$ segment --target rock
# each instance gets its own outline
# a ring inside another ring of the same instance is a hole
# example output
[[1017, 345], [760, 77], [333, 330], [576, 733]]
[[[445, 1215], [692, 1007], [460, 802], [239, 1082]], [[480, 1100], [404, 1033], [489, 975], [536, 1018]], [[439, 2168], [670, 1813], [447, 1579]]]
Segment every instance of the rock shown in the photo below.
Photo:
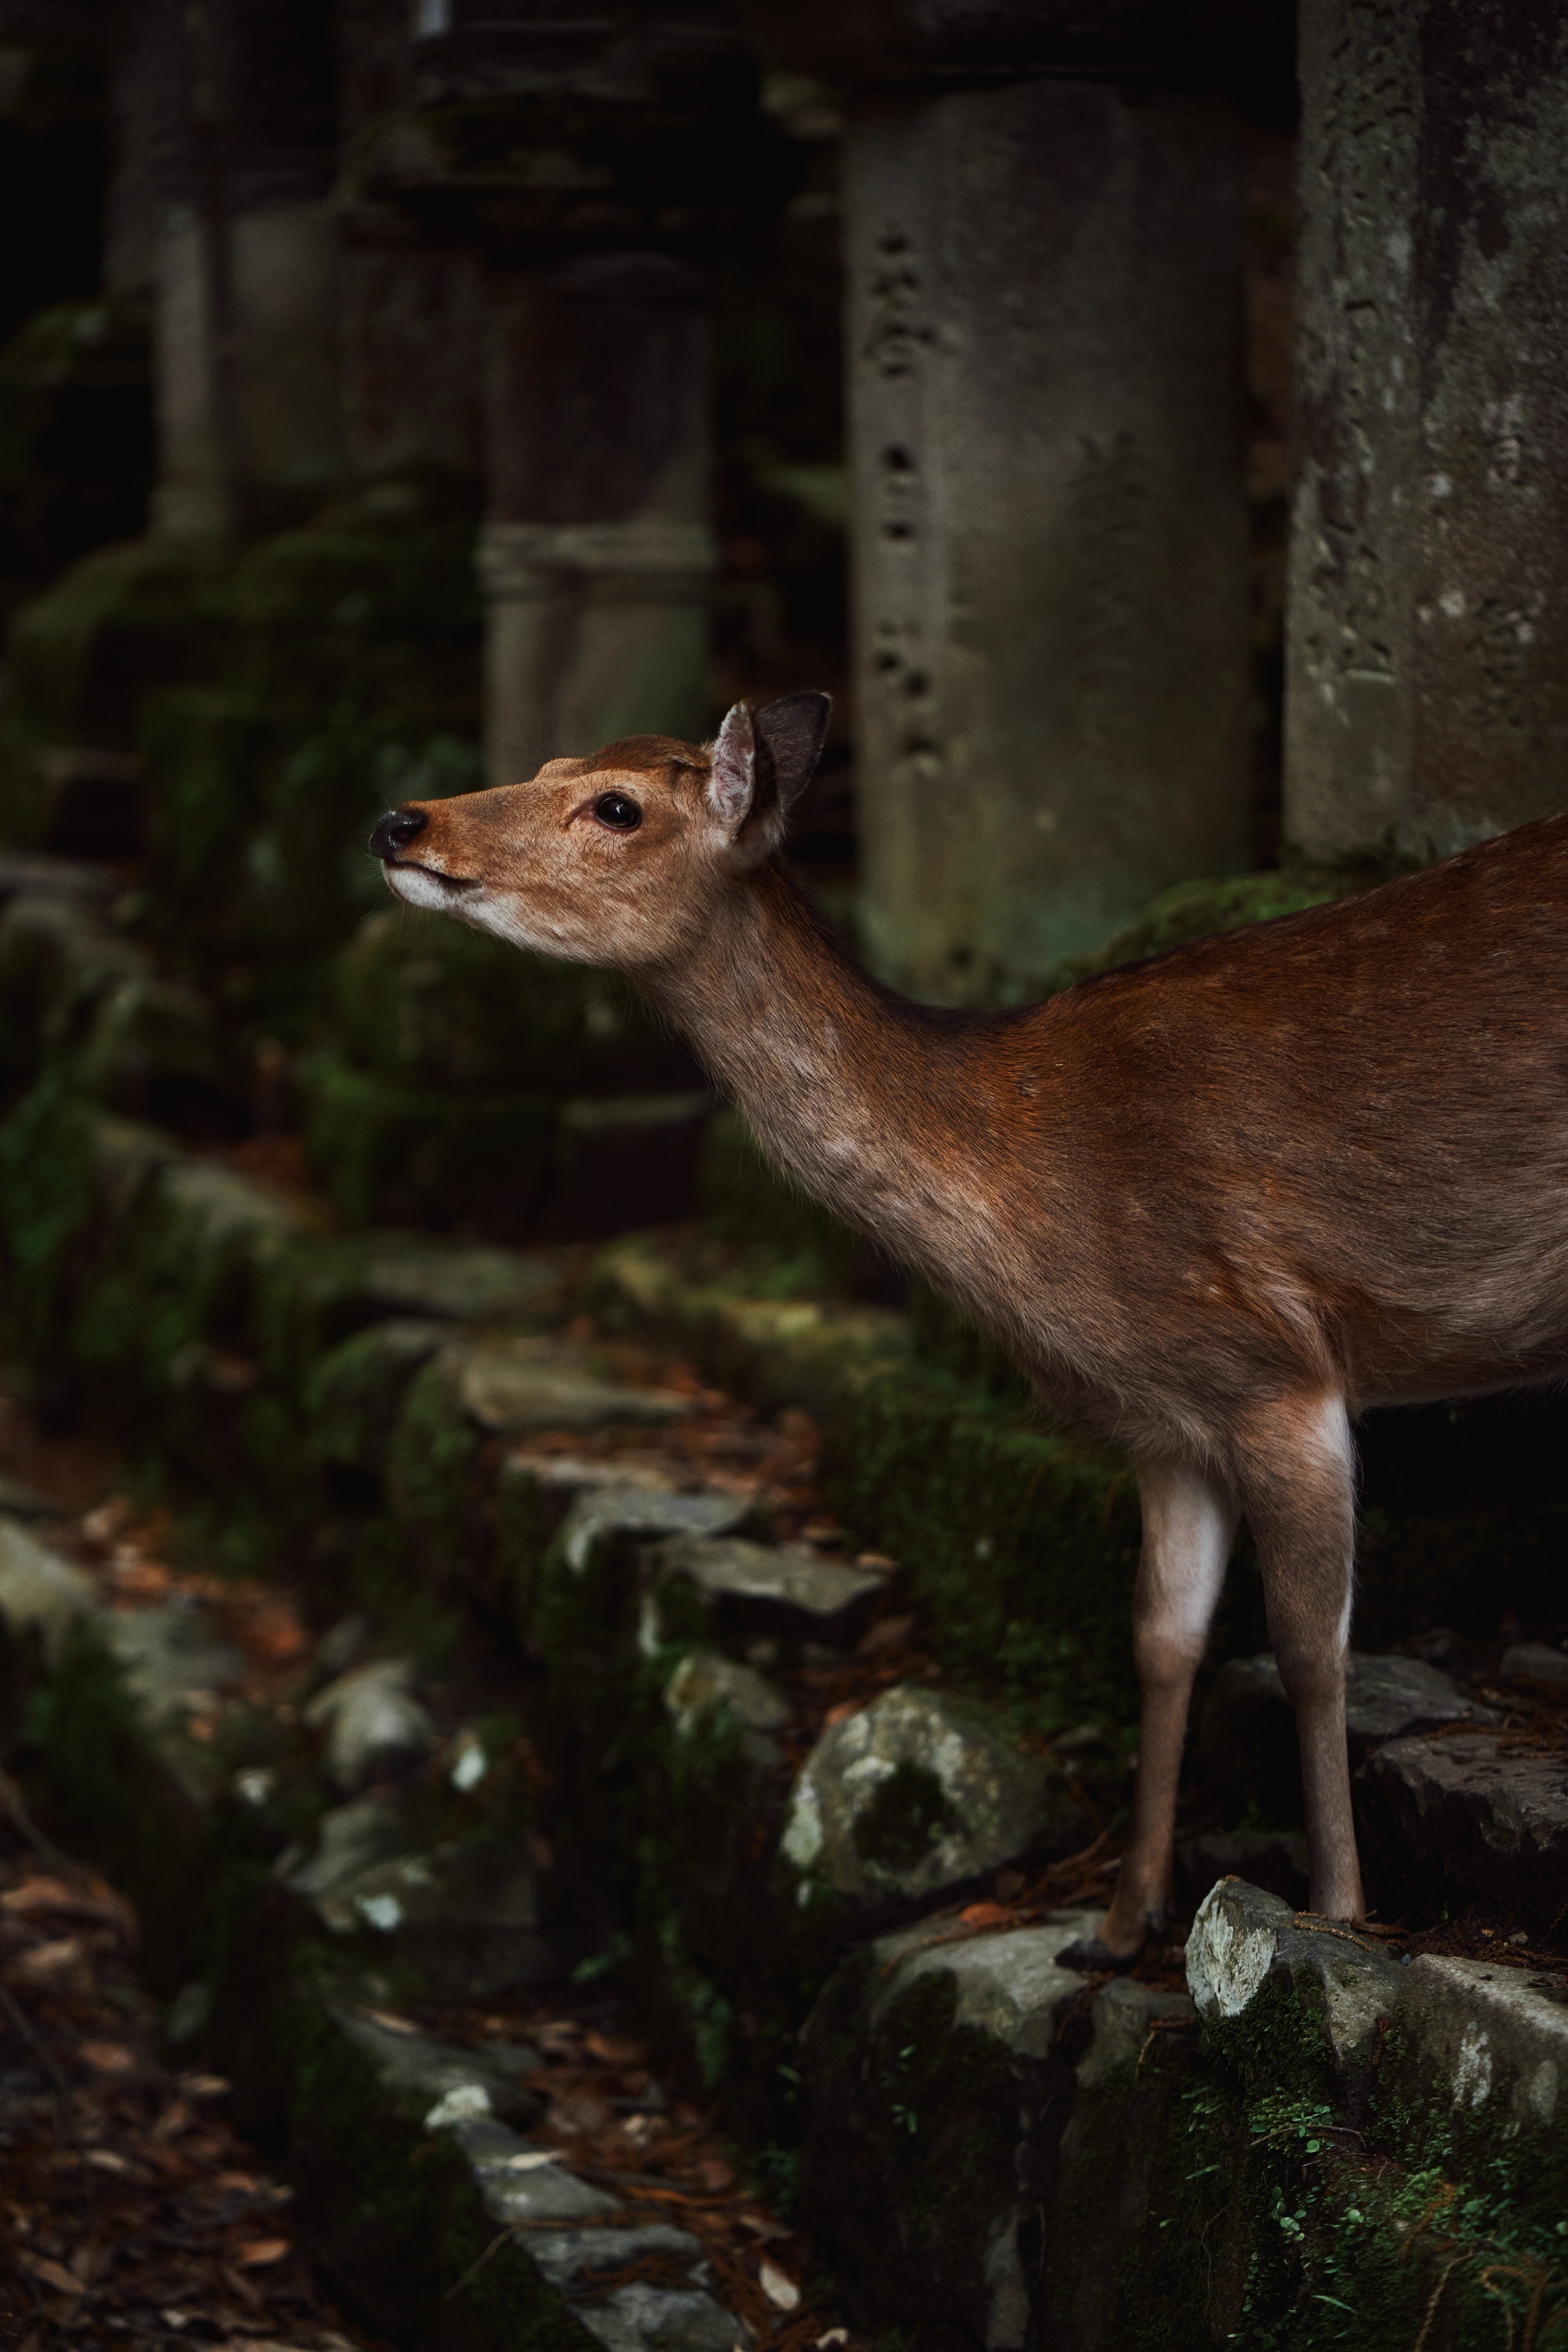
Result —
[[299, 1845], [284, 1850], [274, 1865], [274, 1875], [308, 1898], [326, 1895], [353, 1880], [374, 1864], [395, 1856], [407, 1843], [402, 1806], [395, 1798], [377, 1796], [360, 1799], [323, 1812], [317, 1825], [315, 1849], [308, 1856]]
[[915, 2323], [924, 2341], [1012, 2351], [1040, 2339], [1038, 2218], [1048, 2199], [1058, 2142], [1070, 2095], [1071, 2074], [1056, 2048], [1059, 2024], [1085, 1990], [1082, 1977], [1056, 1966], [1056, 1954], [1094, 1922], [1075, 1914], [1045, 1925], [952, 1941], [935, 1940], [952, 1924], [920, 1922], [852, 1953], [831, 1976], [806, 2024], [802, 2042], [808, 2112], [802, 2178], [803, 2210], [814, 2242], [872, 2310]]
[[454, 1349], [451, 1361], [463, 1407], [483, 1429], [505, 1434], [546, 1428], [591, 1428], [624, 1423], [660, 1425], [690, 1412], [693, 1401], [683, 1394], [616, 1383], [597, 1372], [588, 1351], [565, 1341], [539, 1338], [514, 1338]]
[[1500, 1672], [1503, 1680], [1527, 1679], [1568, 1685], [1568, 1654], [1553, 1645], [1542, 1643], [1511, 1644], [1503, 1654]]
[[347, 1790], [415, 1769], [427, 1755], [433, 1729], [428, 1715], [408, 1690], [415, 1668], [410, 1659], [378, 1660], [343, 1674], [316, 1695], [304, 1710], [307, 1724], [328, 1727], [327, 1767], [338, 1786]]
[[99, 1634], [120, 1667], [125, 1684], [149, 1729], [177, 1725], [185, 1715], [214, 1711], [224, 1690], [239, 1679], [246, 1666], [241, 1652], [217, 1636], [207, 1612], [199, 1603], [181, 1597], [158, 1607], [101, 1612], [97, 1620]]
[[10, 1517], [0, 1517], [0, 1619], [12, 1640], [38, 1639], [47, 1664], [54, 1666], [71, 1627], [96, 1605], [96, 1586], [87, 1573], [38, 1542]]
[[578, 1573], [585, 1568], [594, 1545], [605, 1535], [655, 1537], [677, 1530], [694, 1537], [710, 1536], [742, 1522], [752, 1507], [747, 1498], [713, 1491], [684, 1492], [650, 1472], [636, 1479], [619, 1473], [578, 1483], [582, 1465], [560, 1465], [553, 1475], [544, 1473], [542, 1484], [572, 1489], [572, 1499], [559, 1528], [559, 1538], [568, 1568]]
[[780, 1728], [791, 1718], [789, 1703], [753, 1668], [716, 1654], [694, 1652], [684, 1657], [664, 1689], [665, 1706], [679, 1734], [689, 1736], [703, 1714], [712, 1707], [723, 1706], [745, 1729], [764, 1735]]
[[[540, 2161], [548, 2154], [493, 2123], [458, 2124], [453, 2135], [470, 2166], [492, 2221], [514, 2230], [542, 2274], [574, 2310], [580, 2322], [608, 2352], [744, 2352], [753, 2339], [744, 2323], [723, 2310], [709, 2292], [710, 2271], [699, 2241], [663, 2221], [629, 2222], [613, 2197], [580, 2179], [557, 2161]], [[604, 2291], [603, 2280], [649, 2256], [685, 2271], [690, 2284], [683, 2289], [633, 2281]]]
[[1482, 1732], [1459, 1738], [1397, 1739], [1380, 1749], [1363, 1769], [1359, 1783], [1375, 1835], [1397, 1851], [1415, 1875], [1463, 1900], [1474, 1901], [1544, 1936], [1568, 1910], [1568, 1755], [1510, 1746], [1506, 1738]]
[[795, 1649], [807, 1641], [847, 1647], [863, 1629], [868, 1603], [887, 1590], [884, 1574], [823, 1559], [805, 1545], [767, 1545], [738, 1538], [675, 1536], [647, 1551], [641, 1640], [647, 1650], [685, 1632], [700, 1630], [710, 1639], [738, 1647], [754, 1640], [771, 1640]]
[[[1271, 1654], [1228, 1662], [1221, 1670], [1202, 1714], [1194, 1759], [1201, 1775], [1238, 1802], [1251, 1805], [1274, 1822], [1296, 1824], [1301, 1821], [1299, 1751], [1294, 1717]], [[1412, 1732], [1461, 1720], [1496, 1722], [1496, 1714], [1468, 1697], [1439, 1669], [1417, 1658], [1372, 1656], [1352, 1653], [1347, 1672], [1347, 1731], [1352, 1770], [1379, 1745]]]
[[316, 1365], [307, 1382], [304, 1398], [313, 1449], [321, 1459], [379, 1475], [385, 1466], [390, 1440], [409, 1381], [448, 1337], [447, 1327], [431, 1320], [399, 1315], [371, 1326], [331, 1350]]
[[782, 1857], [799, 1877], [801, 1900], [815, 1885], [871, 1913], [952, 1896], [1004, 1864], [1070, 1852], [1090, 1834], [1087, 1819], [1061, 1775], [1045, 1759], [1023, 1753], [992, 1712], [973, 1702], [905, 1685], [896, 1687], [822, 1734], [793, 1790], [782, 1843]]
[[405, 2095], [426, 2105], [426, 2129], [442, 2128], [447, 2118], [437, 2119], [444, 2102], [461, 2111], [466, 2104], [474, 2116], [490, 2116], [506, 2124], [525, 2126], [538, 2117], [542, 2102], [527, 2088], [526, 2076], [540, 2066], [539, 2055], [530, 2045], [489, 2042], [476, 2048], [458, 2048], [438, 2042], [414, 2029], [395, 2026], [375, 2014], [361, 2011], [344, 2011], [340, 2021], [348, 2038], [374, 2062], [383, 2083], [395, 2095]]
[[1524, 1968], [1423, 1953], [1405, 1970], [1379, 2093], [1388, 2102], [1403, 2099], [1412, 2113], [1426, 2113], [1436, 2123], [1482, 2117], [1504, 2142], [1526, 2136], [1538, 2141], [1532, 2161], [1550, 2152], [1556, 2171], [1565, 2169], [1562, 2122], [1568, 2114], [1568, 1979], [1542, 1979]]
[[286, 1882], [295, 1893], [307, 1896], [322, 1926], [335, 1937], [363, 1937], [383, 1956], [417, 1972], [434, 1997], [481, 1999], [510, 1987], [545, 1983], [561, 1974], [563, 1961], [542, 1930], [539, 1874], [531, 1858], [484, 1830], [416, 1853], [404, 1852], [350, 1869], [353, 1852], [350, 1837], [340, 1830], [341, 1843], [330, 1863], [322, 1854], [292, 1868]]
[[363, 1290], [372, 1305], [384, 1313], [460, 1321], [536, 1313], [554, 1303], [567, 1272], [566, 1261], [562, 1253], [526, 1253], [489, 1246], [449, 1244], [414, 1236], [379, 1238], [363, 1271]]
[[1295, 1909], [1305, 1909], [1310, 1895], [1308, 1850], [1305, 1833], [1295, 1832], [1240, 1833], [1207, 1832], [1179, 1842], [1176, 1848], [1177, 1893], [1185, 1908], [1194, 1910], [1218, 1880], [1235, 1876], [1285, 1900]]
[[[1247, 2019], [1240, 2042], [1263, 2054], [1279, 2086], [1289, 2054], [1289, 2037], [1278, 2035], [1279, 2002], [1261, 2002], [1266, 1987], [1302, 2011], [1321, 2036], [1324, 2063], [1343, 2084], [1361, 2083], [1376, 2062], [1383, 2023], [1393, 2011], [1403, 1972], [1397, 1960], [1353, 1932], [1297, 1914], [1279, 1897], [1232, 1877], [1216, 1884], [1200, 1906], [1186, 1943], [1186, 1980], [1198, 2013], [1205, 2021], [1223, 2024]], [[1266, 2043], [1270, 2033], [1286, 2045], [1285, 2059]]]

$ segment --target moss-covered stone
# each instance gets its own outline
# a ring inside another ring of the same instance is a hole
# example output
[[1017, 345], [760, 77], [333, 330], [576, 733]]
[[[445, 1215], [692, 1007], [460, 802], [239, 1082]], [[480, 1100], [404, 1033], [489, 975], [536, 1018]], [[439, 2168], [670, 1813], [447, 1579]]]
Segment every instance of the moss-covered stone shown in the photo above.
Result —
[[509, 1094], [528, 1088], [560, 1096], [690, 1089], [701, 1083], [689, 1056], [629, 991], [605, 975], [526, 952], [440, 916], [389, 905], [364, 920], [337, 963], [334, 1037], [338, 1051], [353, 1066], [397, 1087], [450, 1094]]
[[775, 1297], [752, 1294], [739, 1271], [721, 1278], [691, 1280], [673, 1250], [658, 1240], [634, 1234], [598, 1254], [584, 1295], [606, 1330], [659, 1334], [696, 1358], [715, 1380], [760, 1405], [805, 1403], [821, 1411], [837, 1399], [840, 1383], [852, 1369], [897, 1360], [908, 1351], [909, 1337], [905, 1319], [889, 1310], [795, 1295]]
[[1095, 952], [1066, 960], [1047, 975], [1040, 992], [1047, 996], [1101, 971], [1163, 953], [1198, 939], [1297, 912], [1339, 898], [1383, 877], [1343, 874], [1322, 868], [1300, 868], [1181, 883], [1156, 897], [1139, 916]]

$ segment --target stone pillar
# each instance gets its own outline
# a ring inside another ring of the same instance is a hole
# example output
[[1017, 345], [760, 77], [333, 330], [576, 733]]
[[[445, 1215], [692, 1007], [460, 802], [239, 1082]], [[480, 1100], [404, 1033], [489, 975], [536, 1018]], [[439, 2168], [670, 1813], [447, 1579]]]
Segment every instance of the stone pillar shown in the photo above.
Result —
[[1249, 863], [1247, 542], [1241, 456], [1239, 213], [1233, 120], [1222, 100], [1044, 78], [972, 89], [878, 91], [858, 100], [849, 117], [846, 193], [853, 468], [858, 766], [866, 945], [880, 970], [921, 996], [954, 1002], [1016, 999], [1058, 958], [1097, 946], [1163, 887]]
[[[130, 140], [111, 210], [110, 254], [128, 278], [151, 246], [161, 449], [153, 526], [163, 536], [200, 541], [290, 521], [317, 503], [342, 470], [342, 454], [337, 363], [337, 231], [328, 199], [336, 133], [331, 15], [310, 0], [194, 0], [182, 9], [152, 0], [141, 47], [128, 50], [122, 136]], [[142, 220], [150, 196], [157, 208], [150, 233]], [[152, 146], [145, 163], [134, 153], [138, 135]]]
[[701, 735], [709, 718], [704, 683], [709, 579], [715, 560], [710, 518], [707, 330], [699, 272], [666, 256], [587, 257], [510, 276], [497, 295], [487, 384], [488, 516], [479, 544], [480, 573], [488, 602], [488, 765], [492, 782], [513, 782], [557, 754], [581, 754], [629, 731]]
[[1497, 0], [1304, 0], [1298, 348], [1299, 486], [1293, 524], [1288, 639], [1285, 818], [1289, 838], [1317, 859], [1427, 860], [1568, 803], [1568, 16], [1560, 7], [1505, 7]]
[[[374, 162], [384, 137], [396, 153], [408, 141], [414, 120], [414, 37], [423, 17], [404, 0], [339, 0], [342, 59], [342, 139], [345, 163], [336, 198], [342, 241], [339, 267], [343, 423], [349, 467], [361, 481], [398, 475], [437, 476], [472, 490], [481, 474], [486, 296], [480, 257], [468, 238], [399, 203], [397, 173]], [[390, 190], [366, 184], [390, 180]]]
[[[707, 688], [708, 593], [712, 563], [704, 257], [748, 207], [773, 200], [774, 138], [757, 114], [755, 60], [723, 0], [628, 0], [616, 11], [539, 15], [531, 8], [399, 2], [409, 52], [406, 102], [385, 101], [380, 123], [357, 143], [354, 184], [368, 202], [402, 211], [433, 247], [465, 245], [482, 265], [485, 309], [484, 520], [478, 561], [487, 604], [488, 757], [492, 779], [510, 782], [554, 754], [585, 752], [617, 734], [647, 730], [701, 735], [714, 719]], [[378, 17], [392, 0], [352, 0]]]

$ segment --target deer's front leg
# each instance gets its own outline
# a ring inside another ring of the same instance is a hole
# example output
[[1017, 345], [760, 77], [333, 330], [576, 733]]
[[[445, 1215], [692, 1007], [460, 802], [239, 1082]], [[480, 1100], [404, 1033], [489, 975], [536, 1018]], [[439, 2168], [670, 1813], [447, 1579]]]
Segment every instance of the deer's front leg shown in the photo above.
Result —
[[1345, 1726], [1345, 1675], [1353, 1579], [1354, 1465], [1348, 1419], [1342, 1399], [1335, 1397], [1278, 1403], [1264, 1425], [1253, 1430], [1240, 1466], [1246, 1512], [1258, 1548], [1270, 1638], [1282, 1681], [1296, 1715], [1300, 1757], [1312, 1909], [1327, 1918], [1358, 1919], [1365, 1911], [1352, 1816]]
[[1134, 1602], [1134, 1652], [1142, 1700], [1140, 1752], [1131, 1840], [1121, 1864], [1114, 1899], [1097, 1936], [1078, 1939], [1059, 1955], [1061, 1965], [1087, 1969], [1123, 1966], [1131, 1961], [1163, 1924], [1171, 1887], [1175, 1808], [1191, 1690], [1221, 1586], [1238, 1517], [1237, 1505], [1217, 1478], [1185, 1465], [1153, 1462], [1139, 1465], [1143, 1542]]

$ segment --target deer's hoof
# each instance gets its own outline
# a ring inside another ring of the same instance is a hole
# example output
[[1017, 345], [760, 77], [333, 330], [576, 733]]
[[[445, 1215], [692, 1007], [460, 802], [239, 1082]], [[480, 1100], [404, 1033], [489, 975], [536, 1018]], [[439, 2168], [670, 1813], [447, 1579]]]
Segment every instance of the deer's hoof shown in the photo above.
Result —
[[1113, 1952], [1098, 1935], [1076, 1937], [1056, 1955], [1056, 1966], [1083, 1973], [1122, 1973], [1133, 1968], [1146, 1946], [1148, 1938], [1125, 1955]]

